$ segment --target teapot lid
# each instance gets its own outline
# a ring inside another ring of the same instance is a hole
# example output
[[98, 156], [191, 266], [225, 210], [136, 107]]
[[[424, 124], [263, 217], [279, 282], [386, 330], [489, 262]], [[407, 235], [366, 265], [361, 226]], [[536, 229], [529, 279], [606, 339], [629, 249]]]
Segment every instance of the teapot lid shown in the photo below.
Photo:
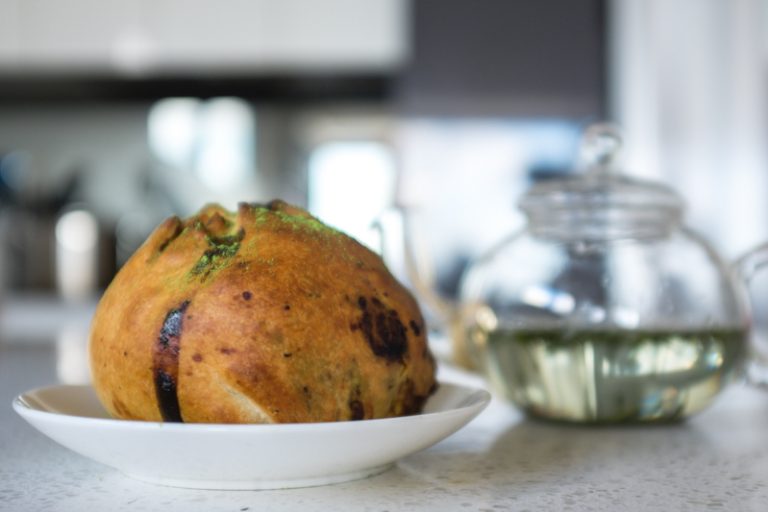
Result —
[[616, 165], [623, 139], [615, 126], [605, 123], [591, 125], [583, 135], [581, 145], [582, 172], [561, 178], [544, 181], [533, 186], [521, 200], [518, 206], [528, 215], [530, 222], [547, 231], [556, 231], [568, 237], [609, 238], [623, 235], [640, 236], [677, 223], [682, 216], [684, 202], [673, 189], [660, 183], [631, 177], [620, 173]]

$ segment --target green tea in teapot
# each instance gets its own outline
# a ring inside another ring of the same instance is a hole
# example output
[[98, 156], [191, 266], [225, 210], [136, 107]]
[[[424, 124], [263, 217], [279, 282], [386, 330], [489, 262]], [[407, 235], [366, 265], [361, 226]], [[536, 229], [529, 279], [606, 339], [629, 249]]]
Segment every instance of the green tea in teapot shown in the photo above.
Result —
[[531, 414], [558, 420], [583, 422], [661, 421], [683, 418], [705, 407], [730, 379], [736, 376], [746, 356], [747, 334], [743, 329], [649, 331], [619, 330], [498, 330], [488, 334], [485, 351], [489, 375], [495, 386], [511, 400]]

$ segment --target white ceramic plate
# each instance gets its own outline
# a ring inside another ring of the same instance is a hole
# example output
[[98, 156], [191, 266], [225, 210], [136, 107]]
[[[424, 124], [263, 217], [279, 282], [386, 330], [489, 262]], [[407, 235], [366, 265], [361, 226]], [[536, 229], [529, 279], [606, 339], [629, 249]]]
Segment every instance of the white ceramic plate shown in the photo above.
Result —
[[422, 414], [388, 419], [302, 424], [235, 425], [213, 424], [183, 424], [110, 419], [90, 386], [53, 386], [30, 391], [19, 396], [13, 402], [14, 409], [26, 420], [45, 435], [71, 450], [119, 470], [136, 479], [171, 486], [213, 489], [267, 489], [312, 486], [342, 482], [377, 474], [392, 466], [398, 459], [433, 445], [464, 426], [485, 408], [491, 397], [484, 391], [442, 382], [437, 393], [430, 398]]

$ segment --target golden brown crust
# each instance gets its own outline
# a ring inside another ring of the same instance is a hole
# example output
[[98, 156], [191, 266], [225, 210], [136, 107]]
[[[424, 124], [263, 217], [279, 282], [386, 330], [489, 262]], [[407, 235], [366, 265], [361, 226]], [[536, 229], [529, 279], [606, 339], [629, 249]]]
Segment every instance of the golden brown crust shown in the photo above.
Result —
[[389, 417], [418, 412], [435, 387], [435, 365], [427, 347], [423, 320], [413, 297], [388, 272], [380, 258], [350, 238], [325, 226], [301, 209], [277, 201], [264, 206], [241, 204], [235, 215], [213, 204], [185, 222], [173, 217], [160, 225], [117, 275], [99, 304], [92, 326], [90, 350], [94, 387], [105, 406], [115, 417], [150, 420], [237, 423], [262, 422], [310, 422]]

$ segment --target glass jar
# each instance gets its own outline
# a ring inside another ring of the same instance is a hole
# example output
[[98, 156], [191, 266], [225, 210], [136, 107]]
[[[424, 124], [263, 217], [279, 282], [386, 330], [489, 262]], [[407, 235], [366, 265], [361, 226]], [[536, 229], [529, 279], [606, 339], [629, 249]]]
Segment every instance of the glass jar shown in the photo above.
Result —
[[529, 222], [523, 232], [511, 236], [470, 267], [463, 279], [461, 290], [462, 315], [471, 352], [499, 392], [530, 414], [551, 419], [580, 422], [666, 421], [683, 418], [706, 407], [728, 382], [736, 377], [746, 358], [749, 321], [744, 286], [706, 240], [683, 225], [683, 201], [673, 190], [660, 184], [631, 178], [618, 172], [614, 160], [622, 140], [610, 126], [596, 125], [586, 133], [583, 146], [587, 164], [585, 172], [535, 185], [519, 202]]

